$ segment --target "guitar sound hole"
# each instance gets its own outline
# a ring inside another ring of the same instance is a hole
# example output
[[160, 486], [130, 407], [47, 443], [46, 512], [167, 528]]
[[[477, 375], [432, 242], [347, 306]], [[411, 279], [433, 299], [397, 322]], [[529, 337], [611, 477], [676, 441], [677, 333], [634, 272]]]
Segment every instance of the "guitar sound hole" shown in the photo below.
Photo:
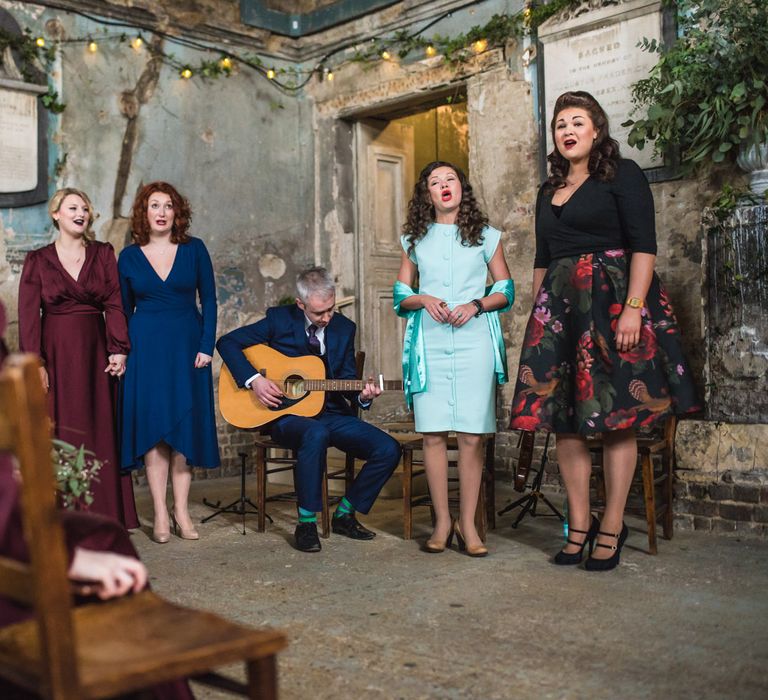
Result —
[[308, 393], [304, 388], [304, 378], [296, 375], [292, 375], [287, 377], [284, 384], [284, 392], [287, 398], [292, 399], [300, 399]]

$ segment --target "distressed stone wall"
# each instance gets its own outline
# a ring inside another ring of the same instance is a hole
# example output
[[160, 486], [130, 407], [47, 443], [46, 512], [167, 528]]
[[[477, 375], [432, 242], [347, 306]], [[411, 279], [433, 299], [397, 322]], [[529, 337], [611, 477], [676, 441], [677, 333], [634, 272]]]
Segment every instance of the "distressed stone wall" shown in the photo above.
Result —
[[[218, 334], [259, 318], [267, 306], [292, 293], [296, 272], [315, 260], [308, 236], [313, 215], [311, 113], [305, 100], [280, 94], [270, 82], [243, 68], [231, 77], [207, 81], [180, 79], [177, 70], [153, 60], [146, 48], [136, 52], [125, 43], [102, 43], [97, 54], [87, 53], [81, 44], [64, 45], [52, 79], [67, 107], [59, 119], [52, 119], [50, 191], [62, 186], [75, 186], [88, 191], [100, 216], [95, 227], [98, 239], [111, 241], [118, 252], [125, 245], [132, 199], [139, 186], [157, 178], [173, 182], [190, 201], [194, 212], [191, 233], [204, 239], [213, 259], [219, 300]], [[11, 314], [10, 345], [15, 348], [18, 280], [25, 251], [48, 243], [55, 235], [43, 205], [0, 211], [0, 296]], [[96, 35], [99, 26], [82, 18], [30, 4], [3, 2], [22, 27], [28, 26], [36, 34], [66, 36]], [[237, 452], [250, 444], [249, 434], [219, 424], [225, 473], [240, 465]], [[179, 61], [194, 64], [207, 55], [156, 38], [165, 51], [174, 53]], [[218, 355], [213, 373], [218, 374]]]

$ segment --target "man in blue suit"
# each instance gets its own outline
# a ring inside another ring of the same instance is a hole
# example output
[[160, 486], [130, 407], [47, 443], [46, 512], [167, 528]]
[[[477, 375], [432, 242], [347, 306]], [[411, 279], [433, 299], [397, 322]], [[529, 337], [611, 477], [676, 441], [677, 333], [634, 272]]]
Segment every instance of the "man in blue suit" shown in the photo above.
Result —
[[[327, 393], [323, 410], [316, 417], [284, 416], [271, 423], [271, 436], [278, 443], [297, 452], [294, 480], [298, 503], [298, 522], [295, 533], [296, 546], [300, 551], [315, 552], [321, 549], [315, 514], [322, 508], [321, 489], [326, 467], [327, 447], [332, 446], [366, 461], [350, 488], [341, 501], [332, 519], [332, 531], [359, 540], [370, 540], [376, 535], [356, 521], [355, 512], [368, 513], [380, 491], [398, 464], [401, 450], [397, 441], [379, 429], [357, 418], [356, 408], [368, 409], [374, 398], [382, 392], [370, 381], [360, 393]], [[265, 344], [288, 356], [318, 355], [325, 362], [327, 378], [355, 379], [354, 343], [356, 324], [335, 312], [335, 284], [327, 269], [316, 267], [304, 271], [297, 278], [296, 304], [269, 308], [264, 319], [224, 335], [217, 343], [217, 348], [238, 385], [251, 389], [266, 407], [277, 407], [283, 394], [279, 387], [267, 377], [261, 375], [246, 359], [243, 349], [256, 344]]]

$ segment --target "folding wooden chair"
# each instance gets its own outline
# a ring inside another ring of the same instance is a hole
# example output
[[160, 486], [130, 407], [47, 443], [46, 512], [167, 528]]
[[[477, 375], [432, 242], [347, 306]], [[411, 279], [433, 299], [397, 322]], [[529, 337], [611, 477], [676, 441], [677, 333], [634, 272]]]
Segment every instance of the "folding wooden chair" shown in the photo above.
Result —
[[[0, 374], [0, 450], [14, 452], [21, 467], [23, 527], [30, 554], [30, 565], [0, 557], [0, 594], [34, 608], [34, 619], [0, 629], [0, 675], [40, 696], [57, 700], [86, 700], [139, 691], [161, 683], [185, 676], [251, 698], [277, 698], [276, 653], [287, 645], [284, 634], [275, 630], [257, 630], [234, 624], [214, 614], [185, 608], [171, 603], [148, 591], [106, 602], [73, 607], [63, 530], [57, 510], [51, 455], [50, 424], [39, 376], [36, 356], [11, 356]], [[248, 672], [246, 685], [211, 672], [213, 668], [244, 660]]]

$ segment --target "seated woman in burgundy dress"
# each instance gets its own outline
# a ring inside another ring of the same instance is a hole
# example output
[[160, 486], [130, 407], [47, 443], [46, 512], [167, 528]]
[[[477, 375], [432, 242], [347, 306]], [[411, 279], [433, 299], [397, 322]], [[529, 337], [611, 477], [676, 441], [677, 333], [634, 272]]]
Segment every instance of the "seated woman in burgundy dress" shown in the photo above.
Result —
[[72, 187], [56, 191], [49, 203], [49, 212], [60, 235], [56, 241], [27, 255], [22, 272], [19, 293], [19, 329], [21, 350], [38, 354], [41, 359], [41, 377], [48, 394], [56, 437], [76, 446], [83, 445], [104, 463], [93, 486], [94, 500], [88, 510], [120, 520], [128, 528], [138, 527], [130, 476], [120, 477], [117, 453], [115, 413], [117, 378], [124, 374], [129, 344], [126, 320], [122, 307], [115, 254], [112, 245], [95, 241], [91, 228], [94, 218], [92, 205], [86, 194]]

